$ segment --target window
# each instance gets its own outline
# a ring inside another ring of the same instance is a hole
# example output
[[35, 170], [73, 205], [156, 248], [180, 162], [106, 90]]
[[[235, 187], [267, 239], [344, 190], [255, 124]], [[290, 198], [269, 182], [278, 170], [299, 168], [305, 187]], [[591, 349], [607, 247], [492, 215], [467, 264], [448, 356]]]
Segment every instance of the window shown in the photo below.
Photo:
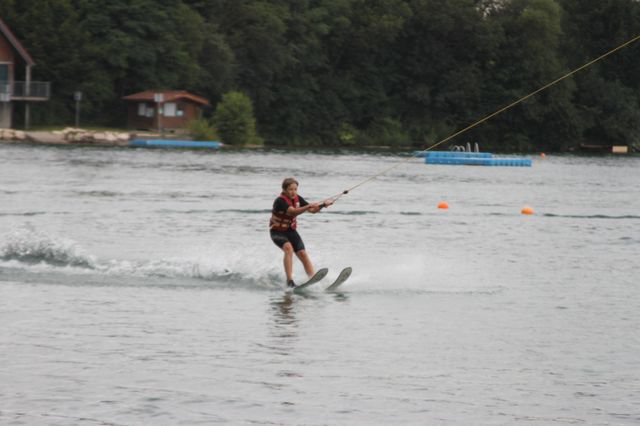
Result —
[[138, 106], [138, 116], [145, 116], [146, 114], [146, 104], [144, 103], [139, 103]]
[[176, 115], [176, 103], [170, 102], [168, 102], [163, 105], [163, 110], [164, 116], [169, 117], [175, 117]]
[[8, 82], [9, 78], [9, 65], [7, 64], [0, 64], [0, 83], [4, 83], [5, 84]]

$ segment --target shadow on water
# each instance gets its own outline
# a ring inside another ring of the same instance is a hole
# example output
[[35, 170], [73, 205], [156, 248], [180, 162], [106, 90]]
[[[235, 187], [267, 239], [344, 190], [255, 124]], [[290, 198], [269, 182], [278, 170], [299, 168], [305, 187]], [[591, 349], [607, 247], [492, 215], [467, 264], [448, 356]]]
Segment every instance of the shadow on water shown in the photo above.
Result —
[[[271, 299], [270, 308], [271, 325], [268, 329], [269, 340], [267, 344], [259, 344], [260, 348], [276, 356], [288, 358], [295, 355], [298, 350], [297, 345], [299, 337], [301, 323], [316, 317], [310, 313], [317, 308], [322, 309], [331, 299], [342, 302], [347, 300], [347, 296], [341, 293], [330, 293], [308, 292], [298, 294], [287, 292], [283, 295], [275, 296]], [[278, 373], [282, 375], [290, 375], [289, 370]]]
[[275, 298], [271, 303], [272, 307], [274, 321], [276, 325], [295, 325], [297, 321], [295, 313], [295, 295], [288, 292], [282, 297]]
[[289, 357], [295, 352], [295, 347], [298, 340], [298, 327], [299, 319], [297, 314], [299, 297], [291, 293], [287, 292], [282, 296], [278, 296], [273, 298], [270, 304], [270, 311], [271, 325], [268, 330], [269, 337], [269, 342], [261, 347], [276, 356]]
[[297, 313], [301, 310], [307, 308], [301, 304], [307, 301], [315, 301], [319, 302], [326, 301], [329, 297], [338, 302], [346, 302], [349, 298], [347, 293], [334, 291], [322, 293], [312, 292], [297, 293], [287, 292], [282, 296], [277, 296], [272, 299], [271, 304], [274, 322], [278, 326], [295, 326], [298, 322]]
[[334, 291], [329, 293], [331, 294], [331, 295], [335, 301], [340, 302], [347, 302], [349, 299], [348, 293], [341, 291]]

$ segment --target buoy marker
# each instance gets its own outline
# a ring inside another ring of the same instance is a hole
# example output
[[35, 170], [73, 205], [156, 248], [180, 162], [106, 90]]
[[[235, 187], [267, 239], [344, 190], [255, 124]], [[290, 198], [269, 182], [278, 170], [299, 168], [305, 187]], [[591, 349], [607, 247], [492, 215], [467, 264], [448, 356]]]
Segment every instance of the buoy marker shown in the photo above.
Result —
[[448, 209], [449, 207], [448, 203], [443, 201], [439, 203], [437, 207], [439, 208], [437, 209]]
[[534, 214], [534, 210], [530, 207], [528, 206], [524, 206], [521, 211], [521, 214], [528, 215], [532, 215]]

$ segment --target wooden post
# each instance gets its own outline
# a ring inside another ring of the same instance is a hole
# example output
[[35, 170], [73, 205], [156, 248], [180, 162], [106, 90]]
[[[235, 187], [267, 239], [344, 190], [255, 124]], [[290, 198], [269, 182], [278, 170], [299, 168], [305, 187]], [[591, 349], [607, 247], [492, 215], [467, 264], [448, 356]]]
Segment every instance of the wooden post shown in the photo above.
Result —
[[162, 104], [164, 101], [164, 95], [161, 93], [155, 93], [154, 96], [154, 100], [156, 104], [157, 121], [157, 125], [158, 131], [160, 134], [163, 139], [163, 134], [161, 112]]
[[80, 102], [82, 99], [82, 92], [80, 91], [75, 91], [74, 93], [75, 107], [76, 111], [75, 112], [75, 127], [79, 129], [80, 117]]
[[30, 107], [28, 98], [30, 95], [31, 71], [31, 66], [27, 64], [26, 68], [25, 85], [25, 98], [25, 130], [29, 130], [30, 126]]

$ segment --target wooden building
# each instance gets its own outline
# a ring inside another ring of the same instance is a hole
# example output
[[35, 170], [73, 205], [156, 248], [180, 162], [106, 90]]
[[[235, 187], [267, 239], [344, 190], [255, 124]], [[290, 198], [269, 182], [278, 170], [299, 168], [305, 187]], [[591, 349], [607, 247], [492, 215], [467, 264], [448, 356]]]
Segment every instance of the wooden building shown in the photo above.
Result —
[[[37, 82], [31, 81], [31, 70], [35, 63], [29, 53], [11, 31], [5, 22], [0, 17], [0, 128], [11, 128], [13, 124], [13, 110], [15, 102], [25, 102], [25, 127], [28, 128], [30, 119], [29, 102], [34, 101], [45, 101], [49, 99], [50, 93], [50, 82]], [[24, 81], [16, 81], [16, 74], [24, 68]]]
[[202, 114], [202, 108], [209, 106], [209, 100], [185, 91], [159, 91], [149, 90], [124, 97], [128, 104], [128, 127], [134, 129], [159, 130], [173, 130], [186, 129], [189, 122], [201, 118]]

